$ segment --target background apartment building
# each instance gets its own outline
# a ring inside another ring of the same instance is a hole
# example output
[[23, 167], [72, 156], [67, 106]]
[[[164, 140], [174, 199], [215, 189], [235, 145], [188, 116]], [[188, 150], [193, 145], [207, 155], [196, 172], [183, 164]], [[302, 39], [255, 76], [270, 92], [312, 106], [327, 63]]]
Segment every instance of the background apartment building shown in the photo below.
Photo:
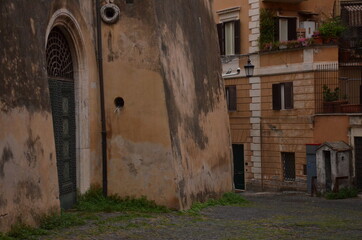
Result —
[[[234, 181], [237, 189], [311, 190], [312, 177], [317, 176], [316, 151], [323, 142], [345, 141], [353, 148], [350, 163], [351, 170], [347, 180], [362, 188], [361, 155], [361, 97], [360, 91], [361, 79], [361, 20], [361, 1], [340, 1], [330, 0], [322, 1], [300, 0], [215, 0], [214, 5], [214, 17], [217, 25], [229, 113], [234, 155]], [[324, 39], [324, 43], [318, 43], [322, 24], [337, 21], [334, 16], [341, 16], [341, 20], [347, 28], [339, 39]], [[326, 97], [328, 91], [332, 94], [338, 95], [336, 100], [343, 100], [340, 107], [329, 108]], [[243, 68], [249, 56], [255, 70], [253, 77], [246, 77]], [[329, 170], [334, 185], [338, 173]]]

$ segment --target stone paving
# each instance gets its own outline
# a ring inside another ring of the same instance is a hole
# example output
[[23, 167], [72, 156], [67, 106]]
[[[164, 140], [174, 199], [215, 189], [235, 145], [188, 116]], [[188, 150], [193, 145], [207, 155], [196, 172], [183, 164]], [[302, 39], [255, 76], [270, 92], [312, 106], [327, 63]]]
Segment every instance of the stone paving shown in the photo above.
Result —
[[133, 239], [142, 240], [231, 240], [258, 239], [338, 239], [362, 239], [362, 198], [358, 198], [339, 200], [327, 200], [322, 198], [310, 197], [305, 194], [248, 193], [240, 193], [251, 202], [245, 207], [221, 206], [204, 209], [199, 216], [178, 213], [152, 214], [141, 215], [129, 218], [121, 213], [108, 213], [101, 214], [102, 220], [93, 221], [89, 220], [88, 225], [67, 229], [42, 238], [55, 240], [66, 239], [129, 240]]

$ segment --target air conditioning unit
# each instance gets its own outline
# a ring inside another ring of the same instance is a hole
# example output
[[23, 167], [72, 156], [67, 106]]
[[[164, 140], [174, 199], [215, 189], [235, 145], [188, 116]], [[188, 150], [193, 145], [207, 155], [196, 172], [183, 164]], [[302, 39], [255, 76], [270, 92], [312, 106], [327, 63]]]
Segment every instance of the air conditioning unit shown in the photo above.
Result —
[[312, 21], [303, 21], [301, 22], [300, 23], [300, 28], [304, 28], [305, 30], [305, 37], [307, 38], [311, 38], [313, 34], [313, 33], [316, 29], [316, 22]]

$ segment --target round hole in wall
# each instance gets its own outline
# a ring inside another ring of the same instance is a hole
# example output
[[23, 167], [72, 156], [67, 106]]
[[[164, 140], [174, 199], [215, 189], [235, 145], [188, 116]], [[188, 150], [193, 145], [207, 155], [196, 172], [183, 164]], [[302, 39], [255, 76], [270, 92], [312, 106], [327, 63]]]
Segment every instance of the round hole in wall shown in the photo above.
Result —
[[109, 7], [105, 8], [105, 14], [107, 18], [113, 18], [116, 13], [114, 9], [112, 7]]
[[119, 18], [120, 12], [120, 11], [119, 7], [115, 4], [111, 3], [106, 3], [108, 4], [103, 5], [100, 10], [102, 20], [106, 23], [109, 24], [113, 24], [117, 22]]
[[122, 108], [124, 105], [124, 99], [120, 97], [116, 97], [114, 100], [114, 103], [117, 108]]

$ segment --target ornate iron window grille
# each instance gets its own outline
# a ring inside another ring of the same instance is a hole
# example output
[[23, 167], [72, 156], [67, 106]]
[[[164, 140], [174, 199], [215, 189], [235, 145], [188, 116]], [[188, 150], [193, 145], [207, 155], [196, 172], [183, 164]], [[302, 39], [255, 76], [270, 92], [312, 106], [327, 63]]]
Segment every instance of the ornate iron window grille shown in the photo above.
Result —
[[47, 71], [49, 77], [68, 79], [70, 80], [73, 79], [73, 67], [72, 56], [70, 48], [68, 43], [63, 33], [58, 28], [54, 28], [49, 34], [48, 41], [46, 49]]

